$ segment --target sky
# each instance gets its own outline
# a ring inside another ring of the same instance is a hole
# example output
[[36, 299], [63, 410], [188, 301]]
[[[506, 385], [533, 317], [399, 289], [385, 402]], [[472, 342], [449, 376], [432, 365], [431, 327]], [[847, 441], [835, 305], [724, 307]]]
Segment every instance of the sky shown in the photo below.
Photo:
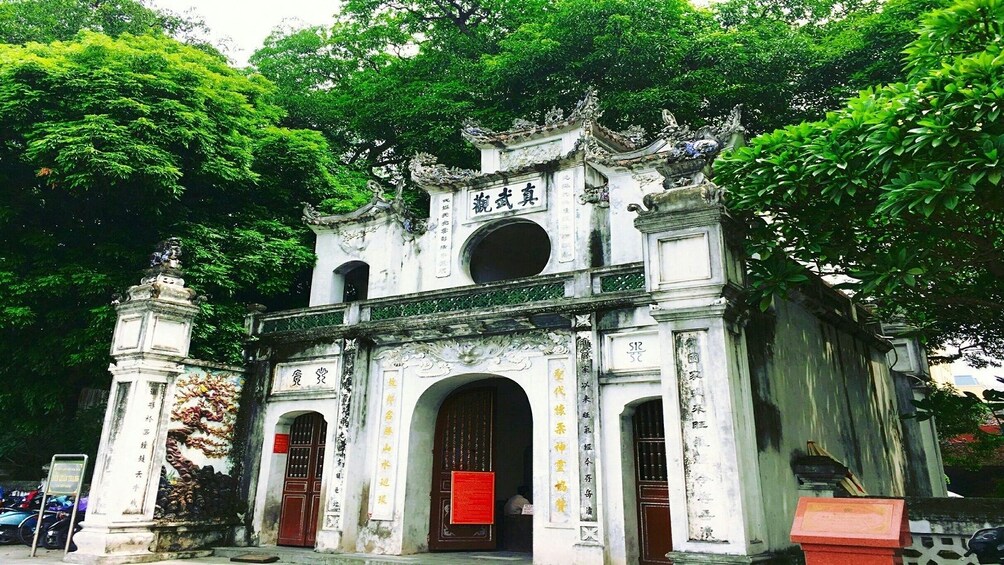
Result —
[[290, 25], [313, 25], [330, 23], [338, 7], [338, 0], [149, 0], [149, 6], [183, 14], [191, 10], [209, 26], [213, 40], [229, 39], [231, 48], [224, 50], [237, 66], [247, 65], [247, 58], [259, 47], [275, 27]]

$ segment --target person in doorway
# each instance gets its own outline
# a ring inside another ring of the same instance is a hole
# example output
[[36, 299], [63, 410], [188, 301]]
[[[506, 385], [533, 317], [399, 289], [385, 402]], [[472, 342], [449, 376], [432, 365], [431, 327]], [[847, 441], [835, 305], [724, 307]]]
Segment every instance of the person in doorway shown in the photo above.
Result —
[[526, 486], [519, 486], [516, 492], [518, 493], [509, 498], [504, 507], [504, 513], [507, 515], [518, 515], [522, 514], [524, 506], [531, 504], [527, 497], [529, 491]]

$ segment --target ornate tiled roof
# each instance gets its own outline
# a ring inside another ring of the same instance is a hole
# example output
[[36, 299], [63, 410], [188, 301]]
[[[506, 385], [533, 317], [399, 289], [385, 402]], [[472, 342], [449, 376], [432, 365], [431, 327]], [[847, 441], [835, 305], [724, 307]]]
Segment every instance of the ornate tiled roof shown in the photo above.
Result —
[[462, 128], [463, 137], [481, 148], [495, 147], [503, 148], [529, 140], [581, 128], [581, 136], [571, 151], [563, 154], [547, 152], [522, 158], [517, 167], [490, 173], [439, 164], [435, 156], [425, 153], [416, 154], [408, 165], [412, 180], [423, 187], [449, 189], [480, 184], [547, 169], [564, 161], [580, 157], [610, 168], [631, 168], [654, 165], [667, 179], [667, 187], [700, 183], [714, 158], [743, 131], [740, 121], [740, 107], [736, 107], [727, 117], [694, 131], [678, 124], [673, 114], [663, 109], [663, 127], [648, 144], [644, 145], [645, 131], [636, 125], [622, 132], [616, 132], [599, 124], [597, 120], [602, 115], [595, 89], [590, 89], [584, 98], [568, 116], [561, 109], [553, 109], [546, 114], [543, 124], [521, 119], [516, 121], [511, 129], [500, 133], [468, 121]]
[[594, 88], [589, 88], [583, 98], [566, 118], [563, 109], [553, 108], [545, 114], [543, 124], [524, 119], [516, 119], [509, 130], [497, 132], [470, 120], [464, 124], [461, 130], [463, 137], [478, 147], [503, 147], [529, 140], [550, 135], [560, 131], [582, 127], [589, 129], [592, 135], [599, 135], [609, 144], [621, 150], [632, 150], [642, 143], [645, 133], [641, 127], [633, 126], [622, 132], [616, 132], [599, 124], [598, 120], [603, 114], [599, 106], [597, 93]]

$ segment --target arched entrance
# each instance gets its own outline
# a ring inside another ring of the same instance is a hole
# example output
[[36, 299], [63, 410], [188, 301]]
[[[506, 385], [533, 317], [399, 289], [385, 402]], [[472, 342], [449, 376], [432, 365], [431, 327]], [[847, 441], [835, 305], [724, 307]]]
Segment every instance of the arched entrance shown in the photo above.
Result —
[[315, 411], [297, 417], [293, 422], [288, 437], [288, 453], [285, 473], [283, 482], [281, 510], [277, 544], [302, 547], [314, 547], [316, 537], [324, 454], [324, 441], [326, 430], [326, 423], [321, 415]]
[[638, 405], [632, 418], [639, 545], [641, 565], [651, 565], [673, 563], [664, 556], [672, 549], [667, 464], [662, 399], [654, 399]]
[[[469, 383], [452, 392], [441, 404], [436, 421], [433, 455], [428, 549], [432, 551], [480, 551], [500, 549], [529, 552], [532, 547], [532, 516], [504, 514], [504, 506], [507, 500], [523, 488], [532, 497], [529, 489], [532, 484], [532, 415], [526, 394], [515, 382], [501, 378], [490, 378]], [[493, 472], [494, 492], [491, 502], [480, 502], [480, 510], [488, 514], [492, 523], [457, 524], [457, 516], [452, 506], [454, 471]]]

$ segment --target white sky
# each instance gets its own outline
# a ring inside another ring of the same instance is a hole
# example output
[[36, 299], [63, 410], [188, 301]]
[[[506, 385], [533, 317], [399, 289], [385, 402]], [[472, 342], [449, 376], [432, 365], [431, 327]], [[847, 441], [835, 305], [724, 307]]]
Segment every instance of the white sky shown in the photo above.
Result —
[[231, 48], [224, 51], [237, 66], [246, 66], [247, 58], [262, 44], [264, 39], [278, 26], [327, 24], [333, 21], [333, 14], [338, 10], [339, 0], [149, 0], [150, 6], [184, 14], [191, 10], [209, 26], [214, 45], [225, 39], [229, 39]]

